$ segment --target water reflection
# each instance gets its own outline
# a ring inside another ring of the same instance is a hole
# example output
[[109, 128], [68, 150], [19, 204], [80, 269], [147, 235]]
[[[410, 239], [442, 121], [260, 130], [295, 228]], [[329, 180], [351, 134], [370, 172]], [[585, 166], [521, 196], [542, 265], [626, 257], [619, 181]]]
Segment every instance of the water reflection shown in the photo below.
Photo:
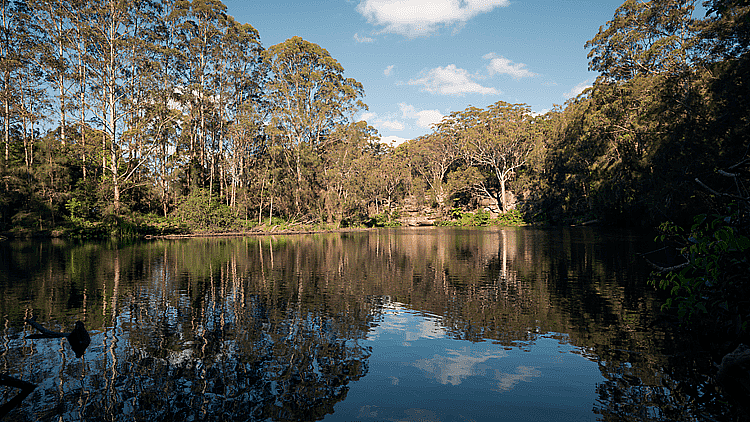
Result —
[[[13, 420], [299, 420], [541, 420], [692, 420], [709, 416], [721, 421], [721, 399], [709, 386], [710, 358], [689, 353], [671, 326], [656, 324], [658, 302], [644, 284], [646, 272], [634, 257], [644, 249], [637, 234], [582, 230], [484, 229], [479, 230], [426, 228], [296, 236], [165, 241], [129, 244], [0, 242], [0, 310], [4, 318], [0, 362], [1, 371], [39, 386], [9, 417]], [[32, 330], [22, 321], [37, 314], [56, 332], [80, 319], [91, 331], [91, 345], [82, 358], [77, 358], [60, 341], [27, 338]], [[15, 393], [0, 389], [3, 404]]]

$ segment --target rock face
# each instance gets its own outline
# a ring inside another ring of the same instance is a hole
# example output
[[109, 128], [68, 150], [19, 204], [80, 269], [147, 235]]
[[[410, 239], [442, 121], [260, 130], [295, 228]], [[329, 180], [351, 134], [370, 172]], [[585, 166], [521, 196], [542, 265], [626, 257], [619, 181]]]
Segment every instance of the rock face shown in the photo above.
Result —
[[424, 216], [417, 216], [413, 217], [403, 217], [399, 219], [399, 220], [403, 226], [430, 226], [434, 225], [435, 220], [429, 218]]
[[405, 198], [403, 205], [400, 211], [400, 217], [398, 220], [402, 226], [430, 226], [434, 225], [435, 221], [439, 219], [439, 210], [426, 206], [420, 206], [418, 202], [413, 198]]
[[734, 351], [724, 356], [721, 363], [718, 367], [718, 371], [716, 378], [719, 383], [724, 389], [728, 396], [739, 403], [747, 404], [750, 397], [750, 347], [740, 344]]

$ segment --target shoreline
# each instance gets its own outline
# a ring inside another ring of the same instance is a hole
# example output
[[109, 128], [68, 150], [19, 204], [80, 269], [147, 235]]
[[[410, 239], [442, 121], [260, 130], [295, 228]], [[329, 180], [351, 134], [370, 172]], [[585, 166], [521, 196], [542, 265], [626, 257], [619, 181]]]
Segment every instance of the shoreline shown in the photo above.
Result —
[[180, 239], [218, 237], [235, 237], [256, 236], [279, 235], [315, 234], [322, 233], [340, 233], [366, 231], [372, 230], [378, 228], [339, 228], [341, 229], [297, 230], [281, 230], [277, 231], [257, 230], [242, 232], [213, 232], [197, 233], [179, 234], [157, 235], [146, 235], [141, 238], [151, 240], [156, 239]]

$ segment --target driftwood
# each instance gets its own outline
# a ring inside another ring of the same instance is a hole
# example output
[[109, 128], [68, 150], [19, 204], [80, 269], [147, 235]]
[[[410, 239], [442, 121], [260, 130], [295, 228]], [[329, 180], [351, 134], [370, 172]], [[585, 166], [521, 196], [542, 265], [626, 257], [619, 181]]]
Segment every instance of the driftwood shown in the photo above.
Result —
[[662, 266], [650, 260], [647, 256], [648, 255], [663, 251], [669, 249], [666, 245], [665, 247], [649, 252], [645, 253], [641, 253], [637, 254], [650, 266], [654, 269], [661, 273], [664, 273], [679, 270], [691, 264], [683, 255], [683, 258], [685, 261], [679, 264], [671, 266]]
[[[81, 321], [77, 321], [73, 330], [69, 333], [58, 332], [47, 329], [37, 322], [35, 316], [24, 321], [39, 331], [41, 334], [33, 334], [25, 337], [29, 339], [54, 338], [67, 338], [68, 342], [78, 358], [82, 357], [86, 349], [90, 344], [90, 337]], [[13, 409], [19, 405], [36, 387], [34, 384], [18, 379], [6, 374], [0, 374], [0, 385], [5, 385], [22, 390], [9, 401], [0, 407], [0, 418], [4, 417]]]
[[678, 270], [686, 267], [691, 263], [686, 262], [676, 265], [668, 267], [664, 267], [657, 264], [653, 262], [647, 258], [642, 254], [641, 255], [646, 263], [654, 269], [661, 273], [665, 273]]
[[34, 384], [21, 380], [15, 378], [6, 374], [0, 374], [0, 385], [4, 385], [20, 389], [21, 391], [14, 397], [6, 403], [0, 406], [0, 418], [2, 418], [10, 412], [14, 408], [18, 406], [36, 387]]
[[86, 349], [90, 344], [90, 337], [83, 324], [81, 321], [77, 321], [73, 330], [69, 333], [58, 332], [49, 330], [44, 327], [36, 321], [36, 316], [26, 319], [27, 323], [38, 330], [42, 334], [35, 334], [27, 336], [28, 339], [53, 338], [60, 338], [65, 337], [78, 358], [82, 357]]

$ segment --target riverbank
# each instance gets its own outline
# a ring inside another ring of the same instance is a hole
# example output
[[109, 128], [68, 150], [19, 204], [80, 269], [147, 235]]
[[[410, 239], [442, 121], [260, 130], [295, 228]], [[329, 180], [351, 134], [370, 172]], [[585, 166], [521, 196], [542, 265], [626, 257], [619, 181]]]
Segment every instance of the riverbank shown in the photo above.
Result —
[[421, 215], [410, 213], [402, 216], [395, 212], [390, 214], [379, 214], [354, 224], [347, 222], [337, 224], [312, 222], [290, 221], [275, 217], [259, 221], [236, 218], [204, 221], [190, 220], [181, 218], [134, 214], [126, 216], [105, 216], [98, 220], [89, 220], [78, 218], [67, 218], [56, 226], [48, 228], [40, 227], [19, 226], [0, 233], [0, 239], [5, 238], [25, 239], [32, 238], [99, 239], [136, 239], [210, 237], [222, 236], [227, 237], [274, 234], [301, 234], [358, 231], [381, 227], [409, 227], [442, 226], [476, 227], [487, 226], [521, 226], [528, 225], [520, 212], [514, 210], [504, 214], [494, 215], [484, 211], [469, 212], [454, 210], [448, 217], [437, 217], [433, 214]]

